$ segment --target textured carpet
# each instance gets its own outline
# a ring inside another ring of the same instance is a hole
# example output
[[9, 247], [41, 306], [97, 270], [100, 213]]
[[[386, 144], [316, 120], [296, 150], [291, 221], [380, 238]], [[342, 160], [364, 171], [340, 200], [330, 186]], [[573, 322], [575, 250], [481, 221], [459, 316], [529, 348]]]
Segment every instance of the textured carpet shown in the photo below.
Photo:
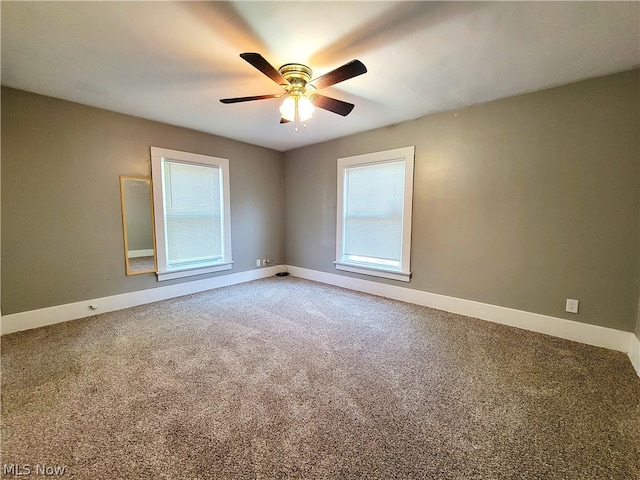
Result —
[[153, 271], [155, 266], [154, 260], [154, 256], [147, 256], [143, 257], [139, 257], [129, 258], [129, 270], [133, 273], [146, 272]]
[[65, 467], [65, 476], [80, 479], [539, 479], [640, 479], [640, 382], [625, 354], [294, 278], [275, 277], [2, 337], [2, 460], [6, 478], [17, 478], [17, 467]]

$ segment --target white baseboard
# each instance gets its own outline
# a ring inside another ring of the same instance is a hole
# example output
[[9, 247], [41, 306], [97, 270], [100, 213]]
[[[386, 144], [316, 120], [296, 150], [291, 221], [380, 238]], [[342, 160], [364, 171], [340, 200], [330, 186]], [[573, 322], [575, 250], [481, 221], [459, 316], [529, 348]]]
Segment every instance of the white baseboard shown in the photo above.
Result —
[[630, 358], [631, 362], [640, 378], [640, 339], [634, 335], [631, 341], [630, 350], [628, 354]]
[[248, 271], [166, 286], [94, 299], [2, 316], [0, 320], [0, 331], [2, 335], [91, 316], [98, 314], [172, 298], [250, 281], [272, 276], [281, 270], [277, 265]]
[[[294, 276], [354, 290], [412, 303], [528, 330], [574, 341], [627, 353], [636, 371], [640, 377], [640, 340], [633, 333], [539, 314], [386, 284], [288, 265], [288, 271]], [[140, 305], [269, 277], [282, 270], [277, 265], [264, 268], [128, 293], [2, 316], [0, 320], [0, 334], [7, 334]]]
[[289, 272], [295, 276], [354, 290], [403, 301], [493, 322], [520, 328], [578, 342], [623, 352], [628, 354], [640, 377], [640, 342], [633, 333], [519, 310], [417, 290], [340, 275], [292, 266], [287, 266]]

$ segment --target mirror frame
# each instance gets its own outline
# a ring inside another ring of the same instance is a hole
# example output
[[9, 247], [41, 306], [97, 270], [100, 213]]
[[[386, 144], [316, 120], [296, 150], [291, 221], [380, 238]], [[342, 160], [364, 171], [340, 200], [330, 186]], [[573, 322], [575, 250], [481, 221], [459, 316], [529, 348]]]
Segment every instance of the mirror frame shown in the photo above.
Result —
[[[129, 276], [153, 273], [157, 272], [157, 254], [154, 222], [153, 197], [153, 187], [151, 177], [132, 176], [126, 175], [120, 175], [120, 187], [121, 205], [123, 232], [124, 247], [125, 267], [126, 275]], [[128, 254], [128, 236], [126, 216], [125, 185], [125, 180], [134, 180], [147, 182], [149, 186], [149, 197], [151, 217], [150, 224], [152, 232], [153, 262], [153, 268], [142, 270], [132, 270], [130, 264]]]

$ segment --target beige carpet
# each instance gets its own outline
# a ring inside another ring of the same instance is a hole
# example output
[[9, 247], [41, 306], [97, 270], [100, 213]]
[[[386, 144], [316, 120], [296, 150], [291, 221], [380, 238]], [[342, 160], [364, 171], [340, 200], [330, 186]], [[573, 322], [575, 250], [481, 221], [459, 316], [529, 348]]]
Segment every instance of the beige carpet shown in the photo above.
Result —
[[[3, 466], [64, 467], [67, 478], [95, 479], [640, 479], [640, 381], [624, 354], [289, 277], [262, 280], [2, 337], [2, 458]], [[3, 478], [19, 478], [8, 472]]]

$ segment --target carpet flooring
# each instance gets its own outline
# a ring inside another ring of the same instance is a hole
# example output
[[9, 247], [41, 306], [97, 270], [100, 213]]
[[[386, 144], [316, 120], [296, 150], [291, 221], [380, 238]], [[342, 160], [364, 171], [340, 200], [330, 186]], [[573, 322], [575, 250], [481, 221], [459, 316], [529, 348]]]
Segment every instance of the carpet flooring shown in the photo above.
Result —
[[154, 271], [155, 265], [155, 261], [153, 256], [147, 256], [143, 257], [139, 257], [129, 258], [129, 269], [131, 273], [137, 273]]
[[290, 277], [274, 277], [2, 337], [2, 478], [18, 478], [17, 472], [63, 472], [65, 478], [94, 479], [640, 479], [640, 383], [626, 355], [492, 323]]

